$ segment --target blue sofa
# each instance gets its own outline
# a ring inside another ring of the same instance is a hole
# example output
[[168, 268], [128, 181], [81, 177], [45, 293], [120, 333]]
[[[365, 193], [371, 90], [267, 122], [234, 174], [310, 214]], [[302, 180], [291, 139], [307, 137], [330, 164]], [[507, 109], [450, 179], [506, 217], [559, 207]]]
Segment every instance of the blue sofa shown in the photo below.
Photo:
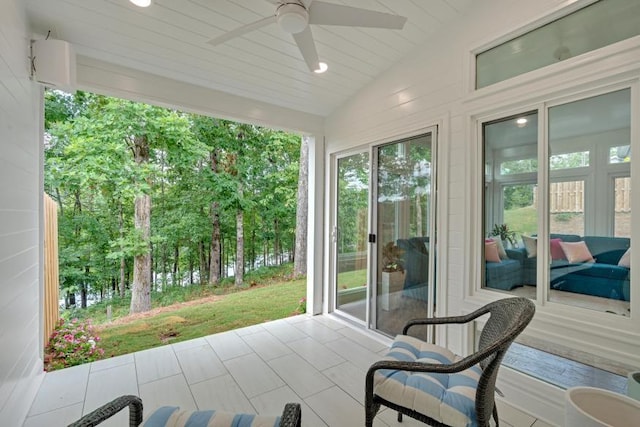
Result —
[[523, 266], [523, 259], [522, 254], [519, 250], [509, 249], [505, 250], [509, 259], [503, 259], [500, 263], [494, 262], [485, 262], [485, 282], [487, 287], [503, 290], [511, 290], [517, 287], [523, 286], [522, 272]]
[[429, 237], [415, 237], [407, 239], [397, 239], [397, 246], [403, 250], [403, 265], [405, 272], [405, 279], [403, 287], [403, 295], [412, 298], [420, 300], [427, 301], [427, 289], [429, 273], [429, 254], [427, 248], [429, 241]]
[[[566, 260], [553, 260], [550, 267], [550, 275], [551, 289], [559, 290], [619, 300], [629, 301], [630, 275], [630, 269], [618, 265], [619, 260], [630, 246], [630, 238], [595, 236], [581, 236], [569, 234], [551, 234], [550, 239], [560, 238], [564, 242], [575, 242], [584, 241], [595, 260], [594, 264], [590, 262], [580, 263], [570, 263]], [[525, 248], [510, 250], [511, 256], [518, 259], [522, 267], [522, 284], [536, 285], [537, 263], [537, 257], [528, 258]]]

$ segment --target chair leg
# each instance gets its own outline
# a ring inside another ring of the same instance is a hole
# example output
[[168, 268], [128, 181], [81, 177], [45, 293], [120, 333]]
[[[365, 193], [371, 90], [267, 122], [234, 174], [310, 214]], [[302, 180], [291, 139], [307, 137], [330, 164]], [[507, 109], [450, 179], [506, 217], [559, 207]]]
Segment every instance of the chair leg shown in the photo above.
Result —
[[397, 414], [397, 420], [398, 422], [402, 422], [403, 418], [403, 414], [399, 412]]
[[373, 421], [380, 407], [380, 404], [374, 403], [370, 403], [372, 404], [367, 404], [365, 410], [365, 426], [368, 427], [372, 427], [373, 425]]

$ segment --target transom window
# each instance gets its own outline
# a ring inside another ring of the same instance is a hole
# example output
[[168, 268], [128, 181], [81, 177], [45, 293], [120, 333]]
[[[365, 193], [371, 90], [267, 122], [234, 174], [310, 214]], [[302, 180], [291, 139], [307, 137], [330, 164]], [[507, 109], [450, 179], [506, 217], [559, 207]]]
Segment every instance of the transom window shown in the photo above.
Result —
[[476, 90], [528, 72], [548, 66], [638, 35], [640, 34], [640, 2], [625, 0], [600, 0], [569, 14], [482, 52], [476, 55]]

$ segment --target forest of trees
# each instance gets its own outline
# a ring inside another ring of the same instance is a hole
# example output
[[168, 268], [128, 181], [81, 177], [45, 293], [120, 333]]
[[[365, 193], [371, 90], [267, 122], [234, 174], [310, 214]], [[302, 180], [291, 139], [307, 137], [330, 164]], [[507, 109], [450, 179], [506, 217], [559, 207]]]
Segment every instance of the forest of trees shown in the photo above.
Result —
[[[71, 299], [77, 292], [81, 297], [80, 306], [85, 307], [88, 294], [103, 296], [131, 292], [131, 313], [150, 309], [150, 293], [152, 289], [198, 283], [216, 285], [224, 277], [234, 274], [236, 286], [242, 284], [245, 269], [293, 261], [296, 238], [296, 217], [299, 176], [303, 182], [299, 167], [301, 153], [306, 157], [306, 144], [299, 135], [82, 92], [72, 95], [49, 90], [45, 94], [45, 191], [58, 203], [60, 284], [61, 294]], [[304, 274], [304, 261], [298, 260], [298, 274]], [[300, 227], [298, 234], [306, 232], [306, 227]]]

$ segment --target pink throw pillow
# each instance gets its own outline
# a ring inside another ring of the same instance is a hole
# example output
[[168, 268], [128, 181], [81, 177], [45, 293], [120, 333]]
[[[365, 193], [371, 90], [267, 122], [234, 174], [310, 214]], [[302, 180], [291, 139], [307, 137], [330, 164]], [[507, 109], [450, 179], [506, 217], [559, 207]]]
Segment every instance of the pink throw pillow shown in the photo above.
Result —
[[569, 263], [591, 262], [595, 262], [595, 261], [584, 241], [577, 242], [561, 242], [559, 243], [563, 250], [565, 256]]
[[501, 261], [498, 251], [497, 247], [497, 243], [495, 241], [491, 241], [489, 242], [485, 241], [485, 258], [486, 262], [491, 262], [500, 263]]
[[550, 249], [552, 260], [561, 260], [566, 259], [565, 254], [560, 244], [562, 242], [563, 242], [561, 238], [552, 238], [554, 239], [550, 239]]

